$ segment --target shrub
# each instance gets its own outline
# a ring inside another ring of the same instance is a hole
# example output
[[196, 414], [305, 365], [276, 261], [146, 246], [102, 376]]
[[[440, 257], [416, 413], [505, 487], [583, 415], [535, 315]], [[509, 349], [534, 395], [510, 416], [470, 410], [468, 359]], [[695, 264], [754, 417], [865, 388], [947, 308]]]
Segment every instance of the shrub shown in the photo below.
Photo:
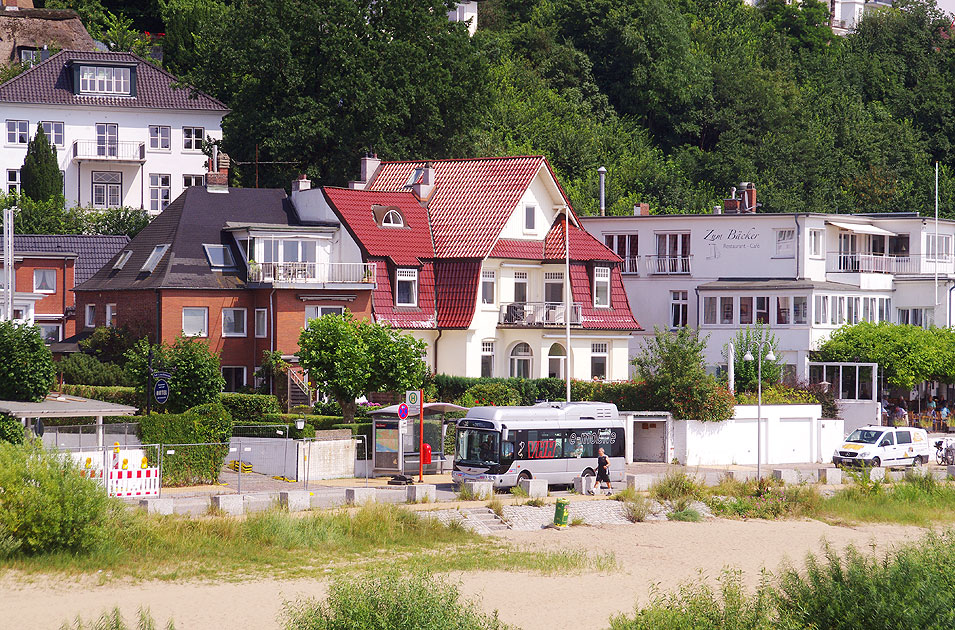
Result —
[[277, 397], [270, 395], [231, 393], [221, 393], [220, 398], [222, 404], [230, 414], [236, 424], [246, 424], [252, 422], [262, 421], [267, 414], [277, 414], [281, 413]]
[[521, 401], [519, 392], [503, 383], [486, 383], [475, 385], [467, 390], [461, 398], [461, 405], [466, 407], [485, 406], [511, 406], [520, 404]]
[[[169, 380], [170, 393], [168, 402], [160, 407], [170, 411], [179, 413], [198, 405], [209, 403], [217, 403], [225, 383], [221, 371], [219, 355], [211, 351], [207, 343], [195, 338], [179, 336], [171, 347], [163, 343], [153, 347], [153, 369], [165, 369], [173, 375]], [[151, 348], [146, 339], [140, 339], [125, 355], [127, 360], [125, 368], [131, 380], [136, 383], [136, 387], [145, 401], [146, 392], [148, 357]]]
[[[363, 436], [365, 441], [367, 452], [367, 456], [370, 460], [372, 456], [373, 442], [373, 423], [345, 423], [332, 425], [330, 429], [347, 429], [351, 430], [353, 436]], [[357, 457], [362, 457], [360, 448]]]
[[129, 386], [128, 376], [121, 366], [109, 363], [104, 363], [92, 356], [82, 353], [73, 353], [57, 362], [56, 367], [62, 376], [65, 383], [76, 384], [84, 384], [98, 386]]
[[643, 522], [650, 513], [650, 504], [647, 498], [640, 495], [629, 498], [622, 501], [624, 513], [625, 517], [632, 522]]
[[4, 442], [14, 444], [22, 444], [25, 437], [25, 431], [22, 422], [18, 419], [5, 414], [0, 414], [0, 443]]
[[[217, 482], [227, 452], [232, 430], [232, 420], [227, 411], [221, 404], [207, 404], [195, 407], [182, 414], [151, 414], [140, 419], [140, 437], [144, 444], [204, 445], [175, 448], [173, 454], [166, 453], [166, 448], [159, 449], [163, 453], [162, 472], [164, 485], [177, 486]], [[150, 461], [150, 465], [156, 465], [155, 461]], [[150, 459], [155, 456], [150, 452]]]
[[0, 538], [11, 538], [20, 553], [32, 554], [58, 551], [83, 552], [97, 545], [106, 535], [109, 502], [100, 485], [81, 476], [79, 467], [68, 454], [46, 450], [40, 440], [30, 440], [23, 445], [0, 444], [0, 488], [4, 489], [0, 497]]
[[145, 401], [143, 393], [137, 391], [134, 387], [64, 384], [61, 389], [64, 394], [83, 397], [123, 405], [132, 406], [141, 409], [145, 408]]
[[700, 496], [702, 491], [698, 483], [691, 477], [681, 470], [671, 470], [666, 473], [664, 477], [652, 485], [650, 489], [650, 495], [660, 501], [672, 501], [690, 497], [693, 498]]
[[340, 579], [334, 582], [326, 599], [321, 602], [311, 600], [287, 605], [285, 611], [287, 630], [498, 630], [506, 627], [496, 616], [483, 614], [473, 603], [463, 600], [455, 587], [440, 579], [425, 575], [403, 575], [396, 572], [370, 577]]
[[[310, 425], [317, 430], [329, 430], [335, 428], [345, 428], [335, 426], [342, 424], [343, 418], [339, 416], [305, 415], [306, 424]], [[295, 421], [302, 418], [302, 414], [288, 414], [279, 413], [275, 414], [267, 414], [262, 417], [263, 422], [287, 424], [294, 425]]]
[[[819, 397], [816, 392], [804, 387], [791, 387], [781, 384], [764, 386], [762, 390], [762, 404], [820, 404]], [[737, 391], [735, 398], [738, 404], [757, 405], [757, 391], [753, 391]]]
[[[276, 433], [264, 433], [261, 435], [254, 435], [254, 437], [266, 437], [298, 439], [314, 438], [316, 435], [316, 429], [313, 425], [306, 423], [302, 429], [297, 429], [295, 425], [295, 419], [288, 422], [251, 421], [241, 422], [233, 422], [234, 427], [240, 426], [247, 427], [288, 427], [288, 435], [280, 435]], [[244, 434], [249, 435], [248, 431]], [[300, 419], [299, 415], [296, 419]]]
[[83, 353], [92, 356], [102, 362], [123, 366], [126, 360], [125, 354], [133, 347], [135, 341], [129, 330], [125, 327], [102, 326], [95, 328], [88, 338], [81, 340], [78, 344]]
[[51, 353], [43, 341], [38, 328], [18, 324], [8, 321], [1, 321], [0, 329], [0, 399], [14, 401], [41, 402], [51, 390], [56, 374]]
[[[141, 630], [147, 630], [159, 628], [156, 622], [148, 610], [140, 609], [138, 612], [135, 626], [128, 625], [119, 608], [117, 607], [111, 610], [103, 612], [95, 622], [85, 622], [78, 616], [71, 625], [62, 625], [60, 630], [130, 630], [134, 628]], [[164, 626], [165, 630], [175, 630], [175, 624], [171, 620]]]

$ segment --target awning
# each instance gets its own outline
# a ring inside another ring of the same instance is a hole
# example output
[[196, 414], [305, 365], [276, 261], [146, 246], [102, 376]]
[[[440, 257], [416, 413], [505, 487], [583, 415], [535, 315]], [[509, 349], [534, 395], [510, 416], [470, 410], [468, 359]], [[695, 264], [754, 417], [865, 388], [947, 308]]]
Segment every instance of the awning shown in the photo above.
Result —
[[[424, 403], [425, 416], [431, 415], [444, 414], [444, 413], [468, 411], [468, 408], [449, 403], [444, 403], [439, 402], [435, 403]], [[396, 404], [368, 412], [370, 416], [398, 415], [398, 410], [400, 405]], [[409, 406], [409, 415], [416, 416], [418, 413], [418, 406]]]
[[109, 416], [120, 416], [133, 415], [139, 410], [135, 407], [122, 405], [75, 396], [51, 393], [41, 402], [36, 403], [13, 401], [0, 401], [0, 413], [4, 413], [20, 419], [27, 418], [98, 417]]
[[835, 226], [841, 229], [852, 231], [857, 233], [874, 235], [891, 236], [895, 236], [896, 233], [874, 226], [868, 224], [850, 223], [834, 221], [827, 221], [828, 224]]

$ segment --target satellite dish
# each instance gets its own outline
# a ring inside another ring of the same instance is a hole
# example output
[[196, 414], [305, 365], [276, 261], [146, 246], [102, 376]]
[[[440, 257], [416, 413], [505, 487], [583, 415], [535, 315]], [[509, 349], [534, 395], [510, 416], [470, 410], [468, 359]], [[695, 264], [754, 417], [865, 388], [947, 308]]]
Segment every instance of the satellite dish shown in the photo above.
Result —
[[38, 437], [42, 437], [44, 433], [44, 425], [41, 418], [37, 418], [33, 426], [33, 430], [34, 434]]

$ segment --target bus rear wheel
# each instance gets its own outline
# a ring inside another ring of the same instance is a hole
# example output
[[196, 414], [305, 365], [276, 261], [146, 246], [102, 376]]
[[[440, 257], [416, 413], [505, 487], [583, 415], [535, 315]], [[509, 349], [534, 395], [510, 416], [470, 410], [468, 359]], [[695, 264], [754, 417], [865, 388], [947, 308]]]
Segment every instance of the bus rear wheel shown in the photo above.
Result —
[[581, 477], [594, 477], [595, 475], [595, 471], [590, 468], [586, 468], [581, 475]]
[[531, 480], [532, 478], [532, 474], [527, 471], [522, 471], [518, 476], [517, 480], [519, 485], [521, 481], [527, 480]]

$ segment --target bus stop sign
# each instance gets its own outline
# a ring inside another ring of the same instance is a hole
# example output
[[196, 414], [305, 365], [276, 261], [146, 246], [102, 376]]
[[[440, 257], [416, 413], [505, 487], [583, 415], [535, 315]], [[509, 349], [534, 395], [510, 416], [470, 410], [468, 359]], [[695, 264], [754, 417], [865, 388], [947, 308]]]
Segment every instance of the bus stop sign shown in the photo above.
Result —
[[154, 398], [158, 404], [165, 404], [168, 400], [170, 393], [168, 382], [163, 379], [158, 379], [154, 385], [153, 392]]
[[398, 415], [399, 419], [404, 420], [408, 419], [409, 413], [409, 408], [407, 404], [403, 403], [398, 406]]

